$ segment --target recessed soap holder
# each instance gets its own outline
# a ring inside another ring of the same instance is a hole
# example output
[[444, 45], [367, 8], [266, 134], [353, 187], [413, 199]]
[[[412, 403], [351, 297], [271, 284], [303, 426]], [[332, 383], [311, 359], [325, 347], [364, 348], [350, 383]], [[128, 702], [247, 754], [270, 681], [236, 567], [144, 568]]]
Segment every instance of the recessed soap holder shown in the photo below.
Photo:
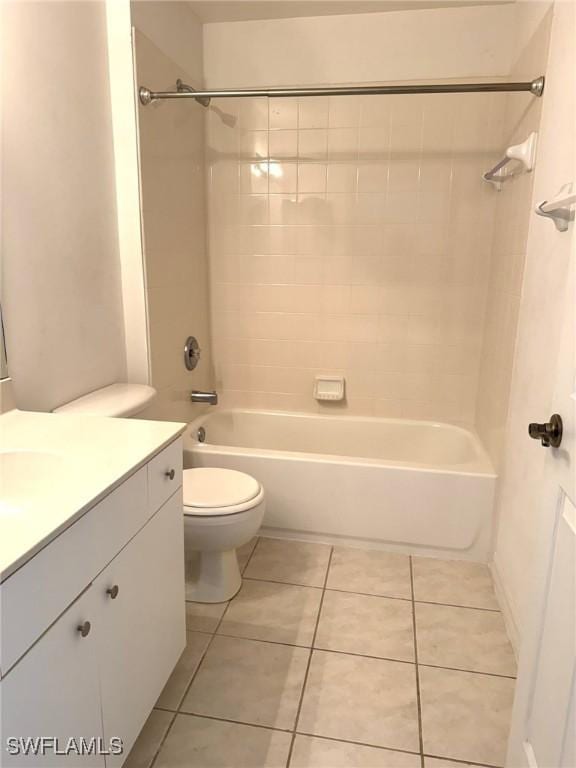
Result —
[[314, 386], [314, 396], [317, 401], [340, 401], [344, 399], [345, 391], [345, 381], [343, 377], [337, 376], [316, 376]]

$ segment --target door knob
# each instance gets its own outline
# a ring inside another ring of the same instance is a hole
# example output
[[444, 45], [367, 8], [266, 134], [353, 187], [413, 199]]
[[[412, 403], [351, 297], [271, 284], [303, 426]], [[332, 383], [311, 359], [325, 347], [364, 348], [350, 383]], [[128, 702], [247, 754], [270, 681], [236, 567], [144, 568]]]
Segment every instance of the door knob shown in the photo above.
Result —
[[86, 621], [81, 624], [77, 626], [77, 631], [80, 633], [81, 637], [85, 638], [90, 632], [91, 628], [91, 625], [89, 621]]
[[562, 441], [563, 425], [561, 417], [557, 414], [553, 414], [549, 422], [541, 424], [539, 423], [529, 423], [529, 434], [531, 438], [541, 440], [541, 444], [545, 447], [559, 447]]
[[175, 476], [175, 471], [173, 468], [164, 472], [165, 476], [171, 480], [173, 480]]
[[119, 591], [119, 589], [118, 585], [115, 585], [110, 588], [107, 589], [106, 592], [110, 597], [111, 599], [115, 599], [118, 595]]

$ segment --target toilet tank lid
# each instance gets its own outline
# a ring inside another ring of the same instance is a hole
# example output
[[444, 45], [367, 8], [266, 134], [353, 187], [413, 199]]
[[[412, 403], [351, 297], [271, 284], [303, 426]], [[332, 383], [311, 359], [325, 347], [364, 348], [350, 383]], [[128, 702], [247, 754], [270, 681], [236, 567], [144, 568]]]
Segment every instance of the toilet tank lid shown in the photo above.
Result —
[[156, 396], [156, 390], [152, 387], [147, 385], [123, 383], [116, 383], [90, 393], [54, 409], [53, 413], [80, 414], [116, 417], [128, 417], [141, 411], [149, 405]]

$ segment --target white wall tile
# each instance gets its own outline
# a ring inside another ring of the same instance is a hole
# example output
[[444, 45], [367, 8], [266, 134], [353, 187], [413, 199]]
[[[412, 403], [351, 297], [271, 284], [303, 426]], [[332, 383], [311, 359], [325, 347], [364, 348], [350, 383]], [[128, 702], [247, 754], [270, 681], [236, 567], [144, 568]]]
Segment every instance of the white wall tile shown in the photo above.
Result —
[[[214, 286], [212, 297], [216, 356], [235, 367], [225, 369], [223, 402], [324, 412], [312, 397], [313, 371], [339, 372], [347, 378], [346, 412], [413, 418], [446, 419], [471, 423], [475, 416], [476, 392], [491, 255], [493, 201], [479, 177], [486, 160], [480, 128], [474, 133], [481, 110], [476, 106], [470, 119], [459, 115], [472, 100], [412, 96], [404, 98], [323, 98], [269, 103], [268, 156], [256, 164], [244, 162], [240, 140], [240, 203], [235, 206], [229, 185], [239, 158], [232, 134], [220, 144], [232, 147], [225, 161], [218, 155], [210, 177], [209, 195], [211, 211], [219, 214], [210, 236], [214, 280], [230, 287]], [[251, 137], [252, 148], [264, 146], [262, 112], [255, 111], [253, 125], [243, 112], [242, 135]], [[509, 288], [518, 291], [521, 263], [510, 256], [500, 270]], [[490, 104], [490, 124], [483, 120], [483, 135], [503, 118], [504, 101]], [[454, 127], [459, 120], [459, 142], [457, 153], [453, 141]], [[231, 341], [243, 342], [230, 353]]]

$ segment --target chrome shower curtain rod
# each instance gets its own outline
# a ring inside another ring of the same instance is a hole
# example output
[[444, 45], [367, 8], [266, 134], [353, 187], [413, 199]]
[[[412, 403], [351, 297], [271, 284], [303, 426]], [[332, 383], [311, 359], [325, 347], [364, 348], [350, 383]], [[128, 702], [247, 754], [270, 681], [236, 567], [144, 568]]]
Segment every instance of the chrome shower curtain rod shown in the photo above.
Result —
[[275, 98], [294, 97], [369, 95], [416, 94], [496, 92], [528, 92], [537, 97], [542, 96], [545, 80], [543, 75], [531, 81], [523, 82], [464, 83], [448, 84], [346, 86], [328, 87], [281, 88], [255, 89], [196, 90], [178, 81], [176, 91], [152, 91], [144, 86], [139, 88], [139, 97], [144, 106], [156, 100], [193, 98], [204, 106], [208, 106], [211, 98], [238, 98], [261, 97]]

